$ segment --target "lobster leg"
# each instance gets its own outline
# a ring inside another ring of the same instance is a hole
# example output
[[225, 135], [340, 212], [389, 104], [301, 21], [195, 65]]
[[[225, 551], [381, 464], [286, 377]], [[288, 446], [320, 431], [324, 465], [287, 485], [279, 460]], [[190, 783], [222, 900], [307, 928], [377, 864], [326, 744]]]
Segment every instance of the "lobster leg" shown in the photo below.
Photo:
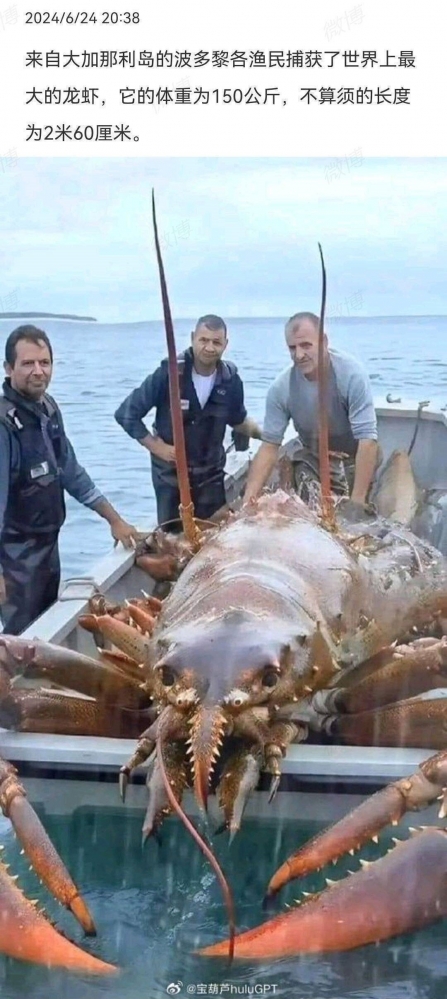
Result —
[[127, 607], [131, 619], [138, 627], [142, 633], [151, 636], [155, 625], [155, 617], [152, 615], [145, 609], [138, 605], [128, 602]]
[[291, 721], [280, 721], [273, 724], [271, 728], [271, 736], [268, 743], [265, 747], [265, 762], [263, 770], [272, 775], [272, 779], [270, 787], [269, 802], [273, 800], [279, 787], [281, 776], [280, 760], [285, 756], [289, 745], [293, 742], [299, 742], [306, 738], [308, 734], [307, 726], [302, 725], [298, 725]]
[[338, 715], [327, 720], [324, 724], [327, 733], [340, 739], [350, 745], [401, 747], [435, 749], [441, 750], [447, 748], [447, 699], [443, 698], [409, 699], [386, 705], [379, 708], [354, 714]]
[[[271, 898], [290, 881], [319, 869], [349, 852], [353, 852], [365, 843], [376, 838], [381, 829], [391, 823], [396, 826], [406, 811], [417, 811], [425, 808], [441, 796], [447, 804], [447, 752], [443, 751], [423, 762], [415, 773], [389, 785], [366, 800], [338, 822], [313, 838], [286, 860], [273, 876], [268, 885], [266, 899]], [[444, 804], [439, 815], [444, 815]]]
[[[11, 637], [0, 634], [0, 701], [9, 694], [11, 687], [11, 679], [14, 675], [23, 673], [35, 656], [35, 645], [21, 641], [20, 644], [13, 646], [12, 652], [8, 642]], [[13, 637], [13, 642], [18, 641]]]
[[90, 697], [95, 697], [113, 704], [121, 703], [129, 708], [142, 705], [145, 699], [140, 690], [142, 677], [134, 664], [134, 674], [109, 662], [102, 662], [78, 653], [72, 650], [36, 640], [31, 643], [25, 643], [22, 639], [3, 634], [0, 638], [0, 692], [4, 695], [8, 693], [11, 679], [18, 674], [30, 678], [42, 678]]
[[372, 675], [365, 677], [356, 684], [347, 688], [339, 687], [331, 692], [335, 710], [350, 713], [356, 713], [409, 698], [428, 690], [444, 686], [447, 681], [447, 637], [437, 640], [433, 638], [428, 646], [399, 646], [394, 649], [391, 661]]
[[129, 779], [133, 770], [144, 763], [151, 755], [155, 749], [155, 742], [149, 735], [152, 731], [153, 725], [148, 730], [142, 733], [138, 741], [137, 748], [128, 761], [120, 768], [119, 777], [119, 788], [123, 804], [125, 801], [126, 792]]
[[179, 560], [173, 554], [148, 554], [137, 555], [134, 563], [156, 581], [176, 581], [180, 572], [180, 565]]
[[[421, 928], [447, 915], [447, 834], [443, 830], [433, 828], [399, 844], [384, 857], [343, 880], [337, 882], [321, 893], [306, 899], [297, 907], [253, 929], [235, 936], [234, 958], [269, 960], [302, 953], [349, 950]], [[228, 952], [228, 940], [198, 950], [199, 955], [210, 957], [224, 957]]]
[[111, 665], [115, 666], [119, 671], [125, 674], [128, 679], [140, 683], [147, 678], [143, 666], [136, 663], [136, 661], [125, 655], [125, 653], [114, 650], [99, 648], [98, 653], [100, 660], [104, 660]]
[[[156, 834], [165, 817], [171, 814], [173, 810], [166, 793], [158, 757], [156, 756], [152, 766], [149, 770], [146, 782], [149, 794], [149, 801], [144, 819], [142, 832], [143, 844], [151, 834]], [[188, 784], [190, 775], [189, 768], [185, 758], [185, 743], [173, 741], [165, 744], [164, 755], [165, 765], [169, 781], [177, 801], [181, 802], [183, 792]]]
[[87, 934], [96, 935], [94, 923], [90, 913], [38, 817], [26, 798], [25, 790], [17, 780], [17, 770], [9, 763], [0, 759], [0, 806], [5, 816], [9, 818], [19, 839], [37, 874], [56, 898], [74, 914]]
[[83, 615], [78, 618], [78, 624], [91, 633], [99, 632], [114, 645], [137, 663], [148, 664], [150, 647], [148, 638], [142, 635], [133, 627], [113, 617], [107, 616]]
[[139, 598], [131, 598], [130, 603], [138, 603], [153, 614], [156, 618], [159, 615], [163, 607], [163, 602], [157, 598], [148, 594], [142, 590], [143, 596], [142, 602]]
[[168, 733], [172, 739], [187, 739], [189, 735], [189, 731], [182, 715], [170, 705], [165, 711], [164, 715], [158, 716], [151, 726], [140, 734], [136, 749], [128, 761], [120, 768], [119, 777], [119, 789], [122, 800], [124, 803], [129, 778], [133, 770], [145, 763], [154, 751], [161, 717], [167, 717], [170, 723], [170, 729]]
[[255, 744], [250, 747], [244, 747], [231, 754], [223, 769], [216, 792], [220, 805], [223, 809], [224, 815], [224, 823], [217, 831], [228, 829], [230, 836], [230, 844], [240, 827], [245, 807], [249, 797], [258, 784], [263, 762], [263, 754], [259, 745]]
[[0, 703], [0, 725], [19, 731], [71, 735], [83, 735], [87, 736], [137, 738], [143, 725], [153, 718], [154, 711], [150, 708], [136, 710], [69, 695], [52, 690], [22, 690], [16, 689]]

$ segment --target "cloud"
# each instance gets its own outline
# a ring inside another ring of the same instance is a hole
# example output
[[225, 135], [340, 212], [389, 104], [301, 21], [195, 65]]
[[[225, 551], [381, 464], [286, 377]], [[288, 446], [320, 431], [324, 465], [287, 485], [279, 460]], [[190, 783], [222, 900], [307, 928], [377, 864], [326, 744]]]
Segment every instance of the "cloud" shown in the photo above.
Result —
[[9, 249], [0, 299], [15, 287], [19, 289], [20, 309], [91, 313], [106, 322], [158, 318], [161, 313], [150, 213], [151, 186], [156, 188], [158, 221], [174, 315], [192, 316], [209, 308], [227, 315], [284, 315], [300, 307], [316, 309], [320, 293], [320, 274], [317, 241], [322, 242], [328, 271], [328, 306], [362, 291], [362, 314], [446, 312], [442, 270], [447, 248], [447, 190], [445, 161], [434, 159], [364, 159], [359, 150], [341, 159], [148, 159], [42, 158], [19, 159], [15, 168], [0, 176], [0, 204], [4, 243]]

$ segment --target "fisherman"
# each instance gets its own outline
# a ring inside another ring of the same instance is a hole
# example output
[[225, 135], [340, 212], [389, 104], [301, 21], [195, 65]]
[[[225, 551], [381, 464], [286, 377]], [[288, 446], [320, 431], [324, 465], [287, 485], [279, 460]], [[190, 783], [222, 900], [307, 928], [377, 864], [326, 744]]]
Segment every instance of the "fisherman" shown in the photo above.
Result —
[[[275, 380], [268, 390], [262, 436], [263, 442], [251, 465], [244, 496], [244, 505], [258, 496], [273, 471], [287, 426], [291, 419], [299, 438], [299, 445], [292, 458], [293, 484], [305, 502], [311, 502], [319, 476], [318, 431], [318, 359], [319, 317], [311, 312], [300, 312], [290, 317], [285, 327], [285, 336], [292, 362]], [[327, 366], [327, 393], [331, 488], [334, 493], [350, 498], [350, 507], [365, 511], [369, 492], [378, 463], [380, 451], [377, 439], [377, 423], [369, 377], [360, 362], [351, 355], [328, 346], [328, 336], [324, 333], [324, 361]]]
[[[227, 425], [233, 428], [233, 433], [260, 439], [261, 431], [255, 421], [248, 417], [244, 402], [243, 384], [234, 362], [221, 360], [228, 344], [226, 324], [222, 318], [210, 314], [200, 317], [191, 336], [191, 346], [178, 357], [181, 401], [189, 476], [195, 516], [206, 521], [225, 504], [224, 471], [226, 458], [223, 442]], [[170, 403], [168, 363], [166, 358], [123, 402], [115, 413], [115, 418], [127, 433], [150, 452], [153, 483], [156, 497], [158, 523], [175, 530], [178, 525], [169, 522], [178, 521], [180, 503]], [[155, 407], [154, 435], [148, 431], [142, 419]]]
[[46, 391], [51, 379], [53, 368], [53, 353], [49, 339], [45, 332], [31, 325], [17, 327], [6, 340], [4, 368], [6, 375], [0, 400], [0, 614], [5, 632], [16, 636], [56, 601], [60, 582], [59, 533], [66, 516], [64, 490], [84, 505], [94, 510], [109, 523], [114, 542], [121, 541], [127, 548], [135, 545], [136, 529], [122, 519], [77, 461], [73, 448], [65, 433], [61, 412], [55, 401]]

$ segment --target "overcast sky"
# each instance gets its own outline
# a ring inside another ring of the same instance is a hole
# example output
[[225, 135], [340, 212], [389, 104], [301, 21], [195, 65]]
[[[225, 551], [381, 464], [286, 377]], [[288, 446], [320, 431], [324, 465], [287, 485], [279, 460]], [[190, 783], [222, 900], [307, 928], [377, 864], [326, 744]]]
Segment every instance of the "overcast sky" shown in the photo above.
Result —
[[0, 205], [3, 251], [0, 278], [0, 311], [31, 310], [85, 314], [110, 322], [161, 318], [161, 310], [150, 214], [151, 186], [155, 187], [158, 219], [173, 314], [179, 319], [213, 311], [226, 316], [286, 316], [301, 309], [320, 310], [320, 269], [317, 242], [322, 242], [328, 274], [328, 315], [369, 315], [447, 314], [447, 161], [442, 159], [363, 159], [358, 150], [343, 159], [154, 159], [30, 158], [4, 164], [0, 172]]

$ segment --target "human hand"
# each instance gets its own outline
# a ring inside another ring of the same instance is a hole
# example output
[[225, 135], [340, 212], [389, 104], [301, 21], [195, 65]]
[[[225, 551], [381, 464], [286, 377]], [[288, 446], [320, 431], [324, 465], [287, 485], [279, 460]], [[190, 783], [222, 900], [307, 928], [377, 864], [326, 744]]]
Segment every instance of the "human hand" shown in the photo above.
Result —
[[247, 488], [242, 496], [240, 503], [240, 508], [252, 507], [253, 509], [256, 505], [256, 502], [258, 498], [259, 492], [257, 491], [247, 491]]
[[120, 542], [127, 548], [136, 548], [137, 535], [138, 535], [137, 529], [133, 526], [129, 524], [121, 518], [110, 524], [110, 530], [115, 542], [115, 547]]
[[376, 517], [376, 510], [372, 504], [354, 500], [350, 497], [342, 497], [337, 505], [337, 508], [342, 516], [352, 523], [356, 523]]
[[262, 440], [262, 429], [258, 424], [254, 423], [253, 424], [250, 435], [252, 437], [250, 438]]
[[162, 439], [158, 439], [153, 442], [151, 449], [152, 454], [164, 461], [172, 463], [176, 463], [176, 458], [175, 447], [166, 443]]

